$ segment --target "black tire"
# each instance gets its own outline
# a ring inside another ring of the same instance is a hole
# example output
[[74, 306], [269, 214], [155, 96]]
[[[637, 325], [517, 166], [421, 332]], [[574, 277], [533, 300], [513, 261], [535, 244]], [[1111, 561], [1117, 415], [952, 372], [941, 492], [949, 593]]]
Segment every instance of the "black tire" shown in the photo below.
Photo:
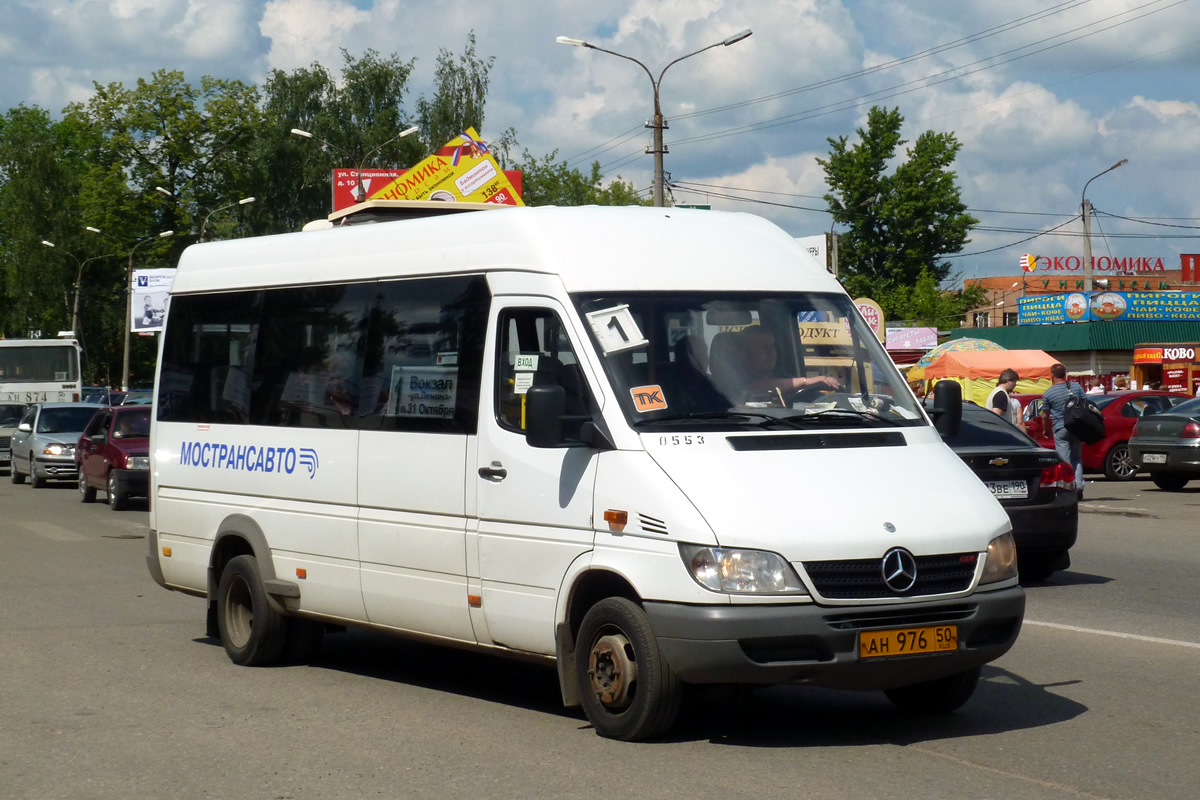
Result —
[[1107, 479], [1113, 481], [1128, 481], [1134, 479], [1138, 473], [1138, 469], [1129, 452], [1128, 442], [1119, 442], [1110, 449], [1105, 457], [1104, 464], [1104, 473]]
[[118, 484], [114, 472], [110, 470], [107, 477], [106, 486], [106, 493], [109, 506], [114, 511], [121, 511], [128, 507], [128, 496], [122, 487]]
[[218, 587], [217, 608], [218, 627], [222, 643], [231, 661], [242, 666], [267, 666], [279, 662], [286, 640], [286, 618], [270, 606], [256, 559], [250, 555], [240, 555], [230, 560], [223, 570]]
[[81, 466], [79, 471], [78, 486], [81, 503], [91, 503], [95, 501], [96, 497], [96, 489], [88, 485], [85, 475]]
[[297, 665], [308, 664], [317, 659], [320, 654], [326, 626], [317, 622], [289, 616], [285, 619], [286, 627], [286, 639], [281, 656], [282, 663]]
[[1173, 473], [1161, 472], [1153, 472], [1151, 477], [1156, 486], [1165, 491], [1179, 491], [1183, 489], [1189, 481], [1188, 476]]
[[584, 711], [597, 733], [608, 738], [630, 741], [642, 740], [665, 732], [674, 722], [678, 714], [682, 697], [682, 685], [662, 655], [652, 628], [643, 610], [635, 603], [622, 597], [609, 597], [591, 607], [582, 621], [576, 643], [575, 660], [579, 694]]
[[30, 465], [29, 482], [31, 487], [34, 489], [38, 489], [45, 488], [46, 484], [46, 479], [37, 474], [35, 465], [34, 465], [31, 456]]
[[23, 474], [19, 472], [16, 466], [16, 459], [14, 458], [10, 463], [10, 482], [13, 484], [18, 485], [23, 483], [25, 478]]
[[981, 667], [975, 667], [965, 671], [930, 681], [913, 685], [886, 690], [885, 694], [896, 707], [905, 712], [920, 714], [943, 714], [952, 712], [967, 702], [974, 692], [980, 679]]

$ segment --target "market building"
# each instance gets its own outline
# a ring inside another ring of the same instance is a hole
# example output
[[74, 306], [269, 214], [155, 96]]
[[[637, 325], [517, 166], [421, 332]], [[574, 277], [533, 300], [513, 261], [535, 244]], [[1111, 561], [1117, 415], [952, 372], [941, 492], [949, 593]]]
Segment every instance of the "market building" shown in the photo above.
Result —
[[1196, 394], [1200, 385], [1200, 262], [1200, 254], [1182, 254], [1176, 267], [1163, 258], [1144, 256], [1117, 259], [1105, 256], [1093, 258], [1092, 291], [1087, 292], [1080, 257], [1033, 257], [1027, 263], [1035, 268], [1020, 275], [970, 279], [964, 284], [981, 286], [988, 292], [988, 303], [969, 312], [961, 328], [950, 332], [949, 338], [984, 338], [1008, 349], [1039, 349], [1053, 355], [1074, 375], [1097, 375], [1108, 390], [1117, 376], [1127, 376], [1134, 388], [1158, 381], [1165, 388]]

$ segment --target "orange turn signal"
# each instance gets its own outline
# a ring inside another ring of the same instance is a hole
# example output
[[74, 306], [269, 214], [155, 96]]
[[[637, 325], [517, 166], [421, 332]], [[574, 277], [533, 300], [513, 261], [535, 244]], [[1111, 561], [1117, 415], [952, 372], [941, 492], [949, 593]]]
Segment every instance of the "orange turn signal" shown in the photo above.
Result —
[[604, 512], [604, 520], [611, 525], [626, 525], [628, 521], [628, 512], [623, 510], [617, 510], [609, 509]]
[[296, 575], [298, 579], [306, 579], [307, 575], [307, 570], [304, 568], [296, 568]]
[[171, 557], [172, 551], [170, 547], [163, 547], [162, 552], [164, 557]]
[[469, 607], [476, 608], [481, 607], [481, 595], [468, 594], [468, 601]]

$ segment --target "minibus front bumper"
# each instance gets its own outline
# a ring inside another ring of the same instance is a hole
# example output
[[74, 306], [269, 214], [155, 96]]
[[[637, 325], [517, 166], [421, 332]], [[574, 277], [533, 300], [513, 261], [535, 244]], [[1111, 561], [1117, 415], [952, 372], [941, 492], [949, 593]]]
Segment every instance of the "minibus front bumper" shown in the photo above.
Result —
[[[958, 600], [886, 605], [838, 607], [814, 605], [741, 605], [701, 606], [647, 601], [644, 605], [664, 657], [680, 680], [696, 684], [801, 684], [840, 689], [881, 690], [937, 679], [993, 661], [1008, 651], [1017, 638], [1023, 618], [1026, 597], [1019, 585], [1004, 589], [977, 593]], [[864, 659], [858, 655], [859, 632], [956, 625], [958, 647], [949, 652]]]

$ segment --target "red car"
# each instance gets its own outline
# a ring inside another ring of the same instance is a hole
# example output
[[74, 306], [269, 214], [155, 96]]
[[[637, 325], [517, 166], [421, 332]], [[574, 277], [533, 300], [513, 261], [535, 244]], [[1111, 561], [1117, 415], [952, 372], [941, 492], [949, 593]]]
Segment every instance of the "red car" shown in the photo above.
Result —
[[114, 511], [127, 508], [129, 496], [147, 496], [149, 487], [149, 440], [151, 407], [143, 405], [100, 408], [88, 424], [76, 445], [75, 456], [79, 469], [78, 485], [81, 501], [87, 503], [95, 500], [97, 489], [105, 491], [110, 506]]
[[[1150, 391], [1130, 391], [1088, 396], [1102, 411], [1105, 421], [1105, 438], [1097, 443], [1083, 446], [1082, 457], [1085, 472], [1094, 473], [1103, 472], [1109, 480], [1119, 481], [1132, 480], [1139, 470], [1130, 457], [1128, 445], [1134, 425], [1140, 417], [1164, 412], [1192, 398], [1185, 393]], [[1053, 437], [1049, 430], [1044, 431], [1041, 416], [1041, 396], [1014, 395], [1024, 405], [1024, 417], [1027, 433], [1044, 447], [1054, 449]]]

